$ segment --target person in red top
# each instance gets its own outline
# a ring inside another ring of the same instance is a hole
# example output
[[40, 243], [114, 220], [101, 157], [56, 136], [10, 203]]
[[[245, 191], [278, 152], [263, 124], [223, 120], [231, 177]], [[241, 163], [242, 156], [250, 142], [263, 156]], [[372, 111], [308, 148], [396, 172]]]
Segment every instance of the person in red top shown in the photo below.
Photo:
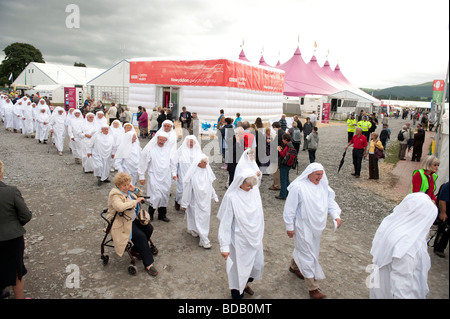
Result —
[[438, 158], [432, 155], [426, 157], [423, 161], [421, 165], [421, 169], [417, 170], [413, 172], [412, 182], [412, 186], [411, 193], [419, 192], [423, 192], [427, 194], [435, 204], [437, 200], [434, 193], [435, 192], [437, 175], [436, 174], [439, 167], [440, 162]]
[[355, 133], [355, 134], [346, 147], [345, 150], [347, 150], [350, 145], [353, 144], [353, 150], [352, 154], [354, 169], [354, 173], [351, 174], [358, 178], [359, 178], [361, 169], [362, 161], [363, 157], [367, 155], [367, 149], [368, 143], [366, 138], [362, 133], [362, 129], [360, 128], [356, 128]]

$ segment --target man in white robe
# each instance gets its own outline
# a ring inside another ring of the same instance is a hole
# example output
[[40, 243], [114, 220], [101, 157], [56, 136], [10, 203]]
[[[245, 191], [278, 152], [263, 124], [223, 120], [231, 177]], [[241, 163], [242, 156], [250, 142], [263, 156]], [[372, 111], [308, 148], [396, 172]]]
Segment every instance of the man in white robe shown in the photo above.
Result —
[[177, 167], [177, 173], [178, 179], [176, 183], [175, 210], [180, 210], [180, 205], [181, 199], [183, 195], [183, 184], [184, 176], [187, 172], [195, 158], [202, 153], [200, 144], [197, 139], [194, 135], [189, 135], [185, 137], [185, 138], [180, 147], [178, 148], [177, 153], [178, 162]]
[[259, 190], [257, 172], [252, 169], [243, 169], [236, 174], [233, 181], [225, 194], [219, 209], [217, 217], [220, 221], [218, 236], [221, 253], [226, 261], [226, 269], [228, 277], [229, 288], [233, 299], [242, 299], [245, 292], [253, 296], [253, 290], [248, 286], [248, 282], [262, 279], [264, 267], [263, 242], [264, 228], [264, 216], [261, 198]]
[[213, 183], [216, 178], [208, 162], [208, 157], [202, 153], [197, 155], [184, 176], [182, 198], [180, 202], [181, 206], [186, 213], [187, 225], [188, 233], [195, 237], [200, 237], [199, 246], [208, 249], [212, 247], [208, 237], [210, 225], [211, 205], [211, 200], [218, 202], [218, 197], [213, 187]]
[[46, 144], [48, 139], [49, 128], [50, 116], [46, 113], [44, 108], [41, 108], [41, 110], [36, 119], [37, 124], [38, 126], [35, 138], [36, 139], [41, 143]]
[[65, 124], [66, 118], [66, 113], [63, 107], [56, 107], [51, 116], [49, 125], [50, 133], [52, 133], [52, 141], [55, 145], [58, 151], [58, 155], [62, 156], [64, 154], [62, 153], [64, 146], [64, 142], [66, 134], [66, 128]]
[[75, 163], [80, 164], [82, 163], [83, 146], [82, 141], [82, 128], [84, 120], [81, 114], [81, 111], [77, 109], [73, 112], [73, 116], [70, 120], [68, 126], [68, 133], [71, 143], [72, 154], [75, 160]]
[[97, 128], [95, 127], [94, 122], [95, 115], [92, 112], [87, 113], [83, 123], [80, 136], [81, 136], [82, 152], [82, 166], [85, 173], [90, 173], [94, 171], [94, 167], [92, 157], [88, 157], [88, 153], [89, 153], [92, 147], [93, 136], [99, 132]]
[[158, 219], [167, 222], [171, 221], [166, 216], [172, 181], [177, 181], [177, 175], [176, 166], [177, 162], [176, 155], [176, 150], [173, 145], [167, 144], [169, 136], [166, 132], [158, 132], [160, 133], [147, 144], [149, 144], [154, 140], [156, 140], [156, 144], [151, 147], [145, 157], [145, 163], [139, 165], [139, 177], [141, 185], [145, 185], [145, 174], [147, 170], [147, 193], [150, 197], [149, 202], [150, 203], [149, 212], [151, 220], [153, 220], [153, 215], [155, 210], [158, 209]]
[[425, 299], [429, 289], [427, 284], [428, 272], [431, 266], [430, 257], [428, 253], [426, 237], [437, 216], [437, 207], [425, 193], [411, 193], [405, 197], [401, 203], [394, 208], [393, 213], [384, 218], [375, 234], [370, 252], [373, 257], [373, 266], [370, 278], [370, 299]]
[[4, 105], [6, 101], [6, 95], [2, 94], [0, 96], [0, 122], [4, 123]]
[[5, 128], [9, 131], [13, 131], [14, 121], [13, 123], [14, 119], [13, 109], [14, 105], [10, 99], [6, 97], [6, 101], [4, 105], [4, 118]]
[[294, 245], [293, 258], [289, 270], [302, 279], [305, 279], [311, 299], [321, 299], [326, 297], [320, 290], [317, 280], [321, 280], [325, 278], [321, 265], [319, 263], [319, 252], [321, 235], [326, 226], [328, 212], [335, 223], [335, 227], [340, 227], [341, 221], [340, 216], [341, 210], [335, 200], [335, 192], [329, 187], [328, 182], [323, 166], [318, 163], [312, 163], [306, 167], [302, 174], [291, 183], [288, 188], [289, 193], [285, 203], [283, 215], [288, 237], [294, 238]]
[[132, 178], [131, 184], [135, 186], [137, 181], [139, 177], [138, 170], [141, 153], [141, 149], [139, 140], [132, 124], [127, 122], [124, 126], [124, 135], [116, 151], [114, 165], [118, 172], [127, 172]]
[[91, 150], [88, 154], [88, 157], [92, 157], [92, 160], [94, 168], [94, 174], [98, 179], [98, 186], [100, 186], [104, 183], [110, 183], [109, 177], [111, 164], [115, 156], [114, 151], [114, 137], [109, 132], [109, 125], [106, 123], [101, 129], [101, 131], [95, 134], [92, 138], [92, 145]]
[[14, 132], [17, 132], [21, 130], [22, 128], [23, 109], [24, 101], [21, 99], [14, 104], [13, 111], [13, 126]]

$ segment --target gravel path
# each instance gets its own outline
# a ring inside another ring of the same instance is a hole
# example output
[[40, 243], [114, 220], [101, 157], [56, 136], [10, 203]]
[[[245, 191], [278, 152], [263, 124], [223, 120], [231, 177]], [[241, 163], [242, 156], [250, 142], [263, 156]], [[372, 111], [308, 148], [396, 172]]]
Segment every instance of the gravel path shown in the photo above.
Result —
[[[187, 233], [184, 215], [173, 208], [174, 190], [168, 211], [169, 223], [155, 220], [153, 240], [160, 252], [155, 258], [155, 266], [160, 272], [156, 278], [148, 276], [143, 269], [142, 263], [138, 260], [136, 276], [132, 276], [127, 273], [129, 258], [125, 255], [120, 259], [112, 249], [106, 249], [111, 261], [104, 267], [100, 258], [100, 245], [104, 235], [104, 223], [99, 214], [105, 208], [111, 185], [96, 186], [96, 177], [90, 174], [84, 174], [80, 165], [76, 165], [66, 145], [63, 156], [58, 156], [55, 148], [47, 152], [48, 147], [18, 134], [6, 132], [0, 123], [0, 158], [5, 164], [6, 171], [4, 182], [19, 187], [34, 217], [26, 226], [26, 256], [25, 263], [29, 273], [25, 278], [25, 295], [34, 299], [56, 298], [170, 298], [204, 299], [230, 298], [224, 261], [221, 257], [217, 238], [218, 222], [216, 216], [219, 205], [213, 203], [210, 233], [212, 247], [209, 251], [198, 246], [198, 240]], [[389, 165], [382, 164], [379, 183], [367, 180], [368, 161], [363, 162], [363, 175], [358, 181], [350, 175], [352, 169], [351, 150], [347, 155], [343, 169], [337, 174], [337, 169], [347, 140], [346, 126], [341, 123], [319, 124], [320, 142], [316, 157], [318, 162], [324, 165], [331, 187], [336, 191], [336, 199], [342, 210], [342, 228], [333, 233], [331, 219], [322, 235], [320, 261], [327, 278], [319, 283], [324, 293], [331, 299], [367, 299], [370, 293], [364, 282], [370, 273], [365, 270], [371, 263], [370, 249], [373, 236], [381, 221], [404, 196], [400, 194], [387, 194], [395, 181], [391, 174]], [[255, 295], [245, 299], [276, 299], [309, 298], [305, 284], [288, 271], [294, 242], [286, 234], [282, 214], [284, 202], [276, 199], [277, 192], [267, 190], [272, 181], [272, 176], [263, 176], [261, 189], [265, 218], [264, 250], [265, 258], [265, 269], [263, 279], [252, 284]], [[432, 268], [429, 274], [430, 299], [449, 298], [448, 257], [442, 259], [435, 256], [430, 250]], [[227, 172], [221, 169], [219, 164], [211, 164], [217, 178], [214, 185], [220, 200], [226, 191]], [[393, 138], [405, 120], [389, 120]], [[299, 173], [308, 165], [308, 154], [301, 151]], [[297, 170], [291, 170], [290, 176], [291, 182], [297, 175]], [[79, 287], [72, 279], [79, 272]], [[203, 146], [209, 141], [204, 139]]]

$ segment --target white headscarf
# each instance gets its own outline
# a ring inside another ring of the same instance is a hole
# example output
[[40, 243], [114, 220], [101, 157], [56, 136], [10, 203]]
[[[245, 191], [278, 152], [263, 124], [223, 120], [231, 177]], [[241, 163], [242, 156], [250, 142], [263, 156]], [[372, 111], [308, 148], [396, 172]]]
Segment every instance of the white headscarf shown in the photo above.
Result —
[[132, 131], [126, 132], [123, 137], [120, 144], [118, 146], [115, 156], [115, 158], [119, 159], [120, 158], [127, 158], [130, 156], [133, 144], [132, 140], [134, 135], [136, 135], [136, 142], [134, 143], [139, 143], [139, 141], [137, 138], [136, 132], [133, 129]]
[[[260, 172], [260, 170], [256, 162], [256, 157], [255, 150], [251, 149], [246, 149], [243, 153], [238, 162], [235, 169], [235, 175], [241, 170], [247, 169], [251, 169], [255, 171], [256, 172]], [[260, 181], [262, 177], [261, 173], [258, 180]], [[251, 152], [251, 156], [249, 156], [249, 152]]]
[[[39, 111], [43, 108], [47, 109], [46, 110], [46, 113], [50, 115], [50, 109], [46, 102], [43, 98], [41, 98], [38, 103], [37, 105], [38, 111], [39, 114], [41, 112]], [[45, 102], [42, 105], [41, 101]]]
[[95, 148], [100, 156], [103, 158], [109, 157], [111, 154], [113, 150], [114, 146], [114, 139], [112, 135], [108, 133], [109, 134], [105, 134], [102, 132], [102, 128], [108, 128], [109, 130], [109, 126], [106, 122], [106, 124], [103, 124], [100, 128], [100, 132], [95, 133]]
[[[141, 153], [140, 166], [145, 166], [146, 161], [147, 159], [147, 155], [150, 149], [156, 146], [158, 136], [163, 136], [167, 138], [167, 143], [166, 141], [167, 146], [175, 148], [174, 149], [175, 152], [176, 150], [176, 145], [177, 137], [176, 133], [174, 129], [174, 124], [173, 122], [169, 120], [165, 120], [162, 124], [161, 128], [157, 131], [153, 137], [147, 144], [143, 149]], [[170, 132], [165, 132], [164, 129], [164, 123], [168, 123], [172, 125]]]
[[[187, 135], [178, 150], [178, 159], [179, 163], [187, 163], [185, 164], [191, 163], [191, 159], [196, 157], [197, 156], [202, 153], [201, 149], [200, 144], [197, 139], [194, 135]], [[192, 148], [189, 147], [188, 144], [190, 140], [194, 140], [194, 144]]]
[[400, 204], [396, 206], [391, 214], [384, 218], [375, 234], [372, 244], [372, 248], [370, 252], [373, 257], [373, 262], [380, 268], [392, 262], [392, 258], [402, 258], [405, 254], [409, 254], [414, 257], [417, 251], [426, 244], [426, 237], [437, 215], [437, 208], [428, 195], [419, 192], [413, 193], [407, 195]]
[[[55, 124], [65, 124], [66, 118], [66, 114], [65, 110], [61, 107], [57, 106], [51, 116], [51, 120], [52, 118]], [[60, 110], [64, 112], [63, 113], [61, 116], [59, 113]]]
[[[299, 193], [301, 205], [301, 214], [302, 218], [308, 225], [314, 235], [316, 236], [320, 235], [326, 225], [329, 208], [329, 202], [330, 198], [334, 201], [335, 194], [328, 184], [328, 180], [324, 169], [322, 165], [318, 163], [310, 163], [305, 169], [300, 176], [295, 179], [287, 188], [290, 193], [294, 187], [299, 189]], [[318, 171], [323, 171], [323, 175], [318, 185], [309, 180], [308, 176], [312, 173]]]
[[[119, 120], [115, 120], [111, 123], [109, 131], [114, 137], [116, 145], [117, 146], [120, 144], [125, 133], [123, 126], [122, 128], [122, 124]], [[116, 128], [114, 127], [114, 123], [118, 123], [120, 127]]]

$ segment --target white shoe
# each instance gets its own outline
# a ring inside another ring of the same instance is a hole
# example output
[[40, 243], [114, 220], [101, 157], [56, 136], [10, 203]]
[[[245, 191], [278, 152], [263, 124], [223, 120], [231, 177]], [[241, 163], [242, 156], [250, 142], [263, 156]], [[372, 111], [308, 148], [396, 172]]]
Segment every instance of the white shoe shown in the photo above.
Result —
[[192, 235], [194, 237], [199, 237], [198, 233], [192, 230], [188, 231], [188, 233]]
[[199, 246], [204, 248], [205, 249], [209, 249], [211, 248], [211, 244], [209, 243], [205, 243], [201, 240], [200, 239]]

